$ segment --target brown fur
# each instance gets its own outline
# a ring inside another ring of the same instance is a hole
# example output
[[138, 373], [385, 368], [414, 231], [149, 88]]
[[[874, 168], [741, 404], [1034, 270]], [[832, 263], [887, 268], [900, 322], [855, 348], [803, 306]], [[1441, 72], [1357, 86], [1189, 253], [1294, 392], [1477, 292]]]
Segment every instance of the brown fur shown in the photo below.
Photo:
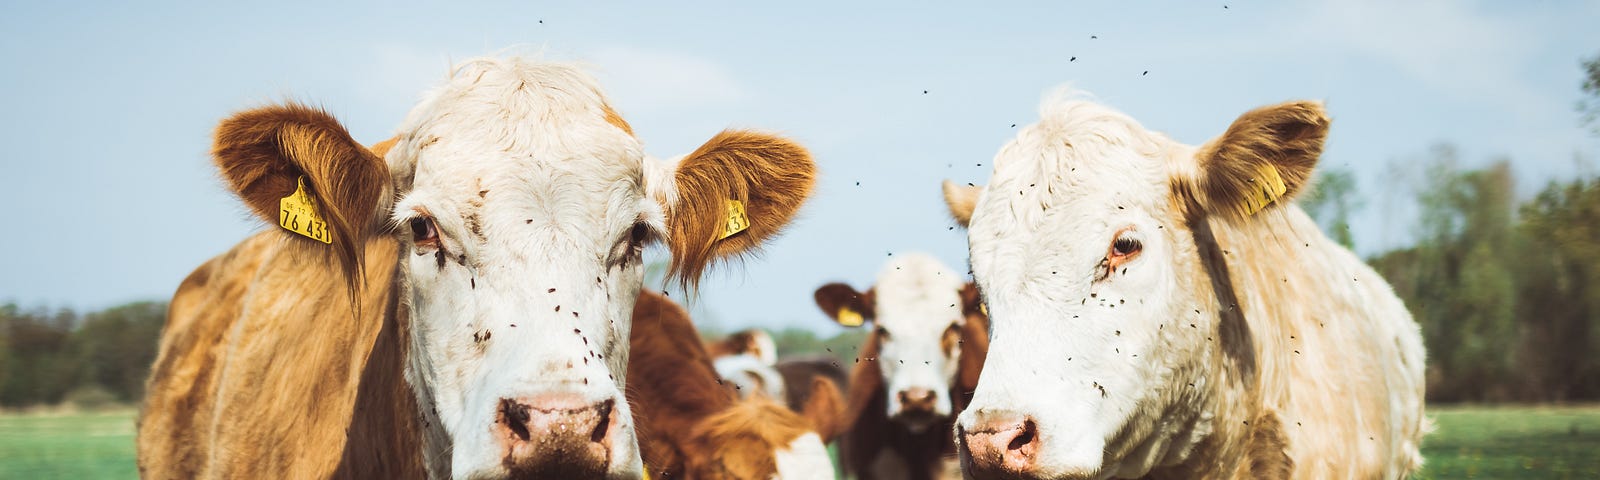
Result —
[[982, 191], [981, 187], [971, 186], [961, 187], [948, 180], [943, 180], [942, 189], [945, 201], [953, 218], [959, 226], [965, 227], [969, 225], [972, 213], [976, 206], [977, 201]]
[[[848, 373], [832, 355], [808, 355], [797, 357], [789, 357], [779, 361], [774, 367], [782, 377], [785, 387], [785, 404], [797, 412], [803, 412], [817, 385], [816, 378], [820, 377], [829, 379], [837, 391], [838, 386], [848, 385]], [[836, 425], [835, 435], [847, 429], [848, 425]], [[841, 405], [838, 409], [842, 414], [846, 407]], [[840, 402], [844, 401], [844, 394], [840, 393]], [[829, 423], [838, 423], [836, 419]]]
[[1251, 215], [1253, 198], [1247, 193], [1264, 188], [1257, 177], [1261, 166], [1266, 165], [1276, 169], [1288, 190], [1269, 205], [1254, 206], [1261, 209], [1287, 203], [1309, 183], [1329, 130], [1330, 120], [1319, 102], [1298, 101], [1258, 108], [1241, 115], [1222, 136], [1201, 147], [1195, 158], [1199, 167], [1198, 178], [1175, 178], [1176, 188], [1206, 212], [1231, 220], [1239, 220]]
[[775, 356], [777, 352], [761, 352], [761, 342], [757, 341], [759, 336], [769, 336], [766, 332], [756, 329], [746, 329], [728, 335], [718, 340], [705, 342], [705, 346], [711, 358], [715, 359], [725, 356], [748, 354], [758, 357], [771, 353]]
[[[939, 478], [947, 463], [956, 453], [952, 432], [954, 419], [970, 402], [988, 352], [988, 319], [980, 310], [981, 300], [975, 285], [969, 282], [962, 288], [963, 309], [966, 319], [957, 339], [961, 348], [956, 377], [949, 392], [952, 404], [952, 416], [918, 434], [887, 418], [888, 391], [882, 371], [876, 363], [882, 342], [876, 331], [868, 334], [859, 351], [848, 387], [848, 404], [843, 421], [848, 430], [841, 442], [841, 455], [846, 471], [863, 480], [879, 478], [871, 467], [881, 455], [896, 455], [909, 469], [904, 478], [920, 480]], [[819, 307], [836, 320], [839, 307], [848, 305], [870, 321], [874, 316], [872, 289], [860, 294], [846, 284], [832, 283], [819, 288], [814, 295]]]
[[842, 410], [837, 387], [819, 377], [816, 393], [800, 415], [757, 395], [740, 401], [729, 386], [724, 386], [712, 367], [711, 358], [701, 343], [686, 310], [661, 295], [649, 291], [642, 291], [636, 304], [630, 338], [631, 356], [628, 366], [627, 398], [632, 406], [644, 462], [653, 479], [768, 479], [777, 472], [772, 453], [807, 432], [816, 432], [825, 439], [831, 434], [833, 420]]
[[631, 126], [609, 105], [603, 105], [604, 113], [606, 122], [622, 130], [631, 136], [635, 135]]
[[[355, 142], [343, 126], [326, 111], [298, 104], [290, 103], [243, 111], [221, 122], [216, 130], [213, 151], [214, 161], [230, 188], [258, 215], [272, 225], [278, 225], [280, 199], [294, 192], [299, 178], [303, 176], [332, 235], [331, 250], [337, 259], [353, 297], [362, 277], [361, 250], [364, 242], [378, 226], [380, 201], [388, 187], [388, 170], [382, 158]], [[300, 243], [312, 244], [316, 241], [299, 238]]]
[[[813, 188], [815, 166], [808, 151], [798, 144], [777, 136], [747, 131], [729, 130], [720, 133], [680, 161], [675, 177], [678, 201], [669, 214], [668, 245], [674, 255], [668, 275], [691, 288], [697, 284], [702, 272], [715, 260], [753, 251], [761, 242], [778, 234], [793, 218]], [[750, 223], [748, 229], [725, 239], [720, 239], [725, 224], [727, 200], [737, 200], [744, 204]]]
[[840, 313], [845, 307], [861, 315], [864, 321], [871, 321], [875, 316], [875, 292], [871, 289], [863, 293], [858, 292], [848, 285], [841, 283], [831, 283], [823, 286], [814, 292], [814, 300], [821, 309], [834, 320], [838, 322]]

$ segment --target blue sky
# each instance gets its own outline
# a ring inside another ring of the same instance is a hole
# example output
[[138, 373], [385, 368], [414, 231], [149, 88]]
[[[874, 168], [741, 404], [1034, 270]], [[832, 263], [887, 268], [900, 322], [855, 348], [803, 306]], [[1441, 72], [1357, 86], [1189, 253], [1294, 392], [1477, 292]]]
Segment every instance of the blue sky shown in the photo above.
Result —
[[386, 138], [423, 91], [442, 80], [452, 61], [510, 50], [588, 63], [653, 155], [683, 154], [727, 126], [782, 131], [811, 147], [823, 172], [819, 190], [800, 221], [757, 260], [712, 273], [695, 304], [702, 321], [723, 326], [804, 326], [826, 334], [834, 330], [809, 299], [814, 287], [838, 279], [865, 287], [891, 252], [928, 251], [962, 271], [965, 261], [964, 235], [952, 230], [939, 195], [938, 181], [983, 182], [996, 152], [1018, 126], [1034, 122], [1041, 95], [1069, 83], [1180, 141], [1197, 144], [1221, 132], [1236, 115], [1256, 106], [1297, 98], [1325, 99], [1335, 122], [1322, 165], [1354, 169], [1367, 205], [1354, 222], [1359, 252], [1370, 253], [1406, 243], [1411, 226], [1405, 165], [1441, 141], [1457, 145], [1468, 166], [1510, 156], [1524, 197], [1552, 178], [1567, 178], [1584, 169], [1574, 157], [1595, 158], [1600, 142], [1578, 125], [1579, 60], [1600, 54], [1600, 2], [1223, 1], [1211, 2], [1046, 2], [951, 6], [914, 2], [687, 3], [544, 5], [523, 2], [383, 3], [328, 5], [306, 2], [114, 2], [54, 2], [10, 5], [0, 20], [0, 163], [0, 201], [11, 213], [0, 266], [0, 301], [91, 309], [133, 300], [166, 298], [192, 268], [263, 226], [221, 187], [207, 158], [211, 127], [233, 110], [284, 99], [311, 101], [332, 110], [365, 143]]

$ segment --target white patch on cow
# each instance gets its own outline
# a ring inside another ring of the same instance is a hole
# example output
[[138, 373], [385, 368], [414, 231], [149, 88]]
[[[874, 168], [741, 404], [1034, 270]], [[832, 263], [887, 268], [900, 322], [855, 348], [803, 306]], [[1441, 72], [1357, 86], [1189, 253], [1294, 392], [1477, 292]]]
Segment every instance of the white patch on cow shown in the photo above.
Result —
[[816, 433], [808, 432], [794, 439], [786, 448], [781, 448], [775, 452], [775, 461], [778, 472], [774, 479], [789, 480], [833, 479], [835, 471], [831, 458], [824, 444]]
[[[428, 94], [399, 128], [400, 139], [387, 158], [400, 191], [393, 216], [404, 243], [402, 303], [410, 313], [411, 344], [406, 378], [416, 391], [427, 423], [427, 460], [434, 475], [470, 476], [499, 469], [503, 449], [492, 434], [500, 401], [555, 394], [575, 396], [589, 402], [614, 401], [618, 421], [611, 426], [610, 474], [637, 474], [641, 468], [629, 407], [623, 395], [631, 314], [642, 280], [642, 261], [629, 244], [634, 225], [641, 222], [654, 232], [663, 231], [664, 213], [645, 183], [645, 158], [638, 140], [606, 121], [606, 100], [592, 79], [574, 67], [519, 59], [474, 59], [460, 64], [446, 84]], [[440, 248], [421, 248], [411, 243], [410, 220], [426, 215], [436, 222]]]
[[779, 402], [783, 402], [785, 398], [785, 386], [782, 375], [775, 369], [764, 362], [761, 358], [748, 354], [721, 356], [713, 360], [714, 369], [721, 378], [737, 386], [736, 391], [741, 399], [757, 393]]
[[[963, 278], [932, 257], [922, 253], [906, 253], [894, 257], [880, 273], [875, 284], [875, 321], [882, 342], [877, 362], [885, 379], [888, 394], [887, 411], [889, 418], [904, 422], [915, 433], [929, 427], [936, 419], [951, 416], [952, 404], [948, 394], [958, 369], [959, 346], [949, 353], [944, 350], [942, 342], [948, 328], [965, 322], [959, 290], [965, 285]], [[932, 392], [935, 397], [932, 416], [906, 416], [899, 393], [916, 389]]]

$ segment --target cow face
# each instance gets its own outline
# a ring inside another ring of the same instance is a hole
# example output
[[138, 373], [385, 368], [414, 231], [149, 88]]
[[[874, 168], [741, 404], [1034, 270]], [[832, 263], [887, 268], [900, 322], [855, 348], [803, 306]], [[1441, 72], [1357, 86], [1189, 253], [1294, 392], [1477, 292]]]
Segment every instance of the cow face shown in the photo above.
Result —
[[1199, 148], [1180, 145], [1109, 109], [1083, 100], [1047, 101], [1040, 122], [1024, 129], [996, 155], [994, 173], [987, 187], [959, 188], [946, 182], [946, 198], [957, 221], [968, 224], [971, 265], [992, 319], [991, 349], [972, 402], [957, 421], [964, 462], [977, 478], [1077, 478], [1138, 477], [1153, 466], [1178, 460], [1206, 428], [1189, 426], [1210, 400], [1200, 393], [1217, 380], [1219, 342], [1234, 304], [1212, 286], [1220, 278], [1207, 269], [1222, 262], [1205, 219], [1213, 215], [1230, 222], [1248, 222], [1266, 206], [1284, 203], [1309, 180], [1328, 123], [1319, 104], [1306, 102], [1277, 105], [1246, 113], [1221, 137]]
[[813, 167], [806, 150], [784, 139], [754, 132], [727, 131], [673, 164], [650, 158], [589, 76], [574, 67], [513, 58], [468, 60], [409, 114], [394, 140], [376, 148], [384, 157], [362, 148], [326, 113], [296, 106], [262, 108], [227, 121], [218, 132], [218, 162], [253, 209], [277, 221], [278, 199], [301, 179], [329, 225], [331, 246], [295, 236], [290, 240], [334, 252], [346, 273], [361, 270], [357, 253], [365, 241], [398, 241], [401, 245], [397, 310], [409, 335], [407, 379], [414, 389], [423, 418], [426, 461], [435, 477], [633, 477], [642, 472], [629, 407], [623, 396], [632, 310], [642, 282], [642, 249], [651, 242], [664, 242], [673, 252], [671, 275], [692, 287], [709, 262], [748, 251], [786, 225], [811, 190]]
[[873, 345], [864, 350], [862, 361], [875, 362], [886, 386], [888, 418], [901, 423], [913, 432], [921, 433], [939, 420], [948, 418], [953, 410], [950, 393], [958, 372], [962, 332], [966, 322], [963, 279], [930, 256], [914, 253], [897, 255], [886, 265], [872, 290], [863, 294], [842, 283], [827, 284], [815, 291], [815, 299], [821, 309], [843, 325], [859, 326], [870, 321], [874, 330], [869, 340]]

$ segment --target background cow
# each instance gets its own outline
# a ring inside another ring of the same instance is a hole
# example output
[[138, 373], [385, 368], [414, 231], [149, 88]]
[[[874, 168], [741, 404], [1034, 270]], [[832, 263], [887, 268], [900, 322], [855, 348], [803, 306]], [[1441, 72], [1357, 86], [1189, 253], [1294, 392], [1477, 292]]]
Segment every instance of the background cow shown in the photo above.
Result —
[[1349, 251], [1330, 241], [1291, 199], [1309, 183], [1330, 123], [1320, 103], [1291, 101], [1242, 114], [1222, 136], [1196, 148], [1178, 143], [1107, 107], [1063, 95], [1044, 102], [1039, 123], [1024, 128], [996, 155], [993, 175], [987, 187], [959, 188], [946, 181], [945, 194], [953, 217], [968, 226], [971, 265], [993, 321], [992, 349], [971, 406], [958, 419], [965, 465], [975, 478], [1399, 478], [1421, 465], [1418, 444], [1427, 427], [1423, 414], [1424, 352], [1416, 324], [1384, 280]]
[[635, 409], [644, 461], [653, 479], [745, 479], [752, 480], [833, 478], [834, 467], [824, 444], [837, 434], [844, 409], [842, 394], [830, 379], [815, 376], [809, 389], [813, 394], [797, 413], [763, 395], [740, 396], [717, 375], [686, 311], [660, 294], [641, 292], [634, 314], [631, 341], [633, 358], [629, 364], [628, 399]]
[[457, 477], [637, 477], [642, 473], [629, 405], [624, 399], [630, 320], [643, 275], [641, 253], [646, 244], [662, 240], [673, 252], [669, 274], [691, 286], [712, 261], [748, 251], [780, 231], [812, 190], [814, 168], [806, 149], [779, 137], [743, 131], [724, 131], [673, 165], [646, 158], [641, 145], [589, 76], [573, 66], [514, 58], [466, 60], [409, 114], [394, 140], [368, 151], [326, 112], [292, 103], [249, 110], [221, 122], [213, 155], [225, 181], [255, 214], [300, 233], [270, 228], [202, 266], [181, 285], [173, 300], [138, 431], [140, 470], [151, 478], [303, 478], [339, 476], [378, 478]]
[[705, 342], [705, 347], [718, 374], [725, 380], [736, 385], [735, 391], [742, 397], [759, 394], [775, 400], [786, 398], [784, 377], [774, 367], [777, 362], [776, 344], [768, 333], [760, 329], [752, 328], [732, 333], [720, 339]]
[[814, 293], [819, 308], [845, 326], [860, 326], [869, 321], [874, 327], [860, 350], [849, 387], [849, 409], [846, 418], [850, 426], [841, 448], [847, 468], [863, 479], [934, 479], [944, 468], [943, 458], [955, 454], [951, 430], [952, 414], [961, 411], [977, 382], [988, 347], [987, 320], [980, 311], [975, 287], [930, 256], [916, 253], [896, 255], [882, 270], [875, 285], [863, 294], [842, 283], [825, 284]]

